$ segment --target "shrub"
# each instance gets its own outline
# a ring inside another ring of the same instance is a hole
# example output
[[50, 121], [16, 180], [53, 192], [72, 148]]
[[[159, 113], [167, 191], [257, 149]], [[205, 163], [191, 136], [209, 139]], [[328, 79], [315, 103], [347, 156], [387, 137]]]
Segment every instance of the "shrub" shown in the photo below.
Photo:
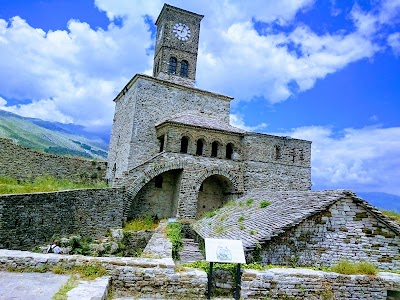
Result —
[[155, 216], [142, 216], [144, 217], [139, 217], [131, 220], [127, 222], [124, 226], [124, 230], [127, 231], [132, 231], [149, 230], [153, 230], [157, 227], [159, 222], [157, 217]]
[[378, 272], [378, 270], [376, 266], [370, 263], [363, 261], [362, 261], [358, 263], [351, 262], [347, 260], [341, 260], [331, 267], [331, 271], [336, 272], [342, 274], [350, 275], [353, 274], [374, 275]]
[[182, 228], [182, 224], [181, 224], [177, 222], [170, 222], [172, 223], [168, 223], [166, 230], [166, 234], [172, 244], [172, 256], [174, 260], [179, 260], [180, 256], [179, 257], [179, 253], [183, 248], [182, 237], [183, 239]]

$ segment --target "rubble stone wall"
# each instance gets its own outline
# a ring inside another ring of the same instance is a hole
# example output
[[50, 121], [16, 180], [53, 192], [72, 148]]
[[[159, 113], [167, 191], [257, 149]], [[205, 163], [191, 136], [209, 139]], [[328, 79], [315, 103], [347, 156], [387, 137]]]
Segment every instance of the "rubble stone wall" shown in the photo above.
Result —
[[[154, 299], [161, 299], [166, 297], [170, 299], [205, 299], [207, 290], [207, 274], [202, 270], [186, 268], [179, 271], [175, 271], [175, 264], [171, 258], [155, 259], [146, 258], [108, 257], [87, 257], [75, 255], [42, 254], [23, 251], [7, 250], [0, 250], [0, 270], [4, 271], [9, 269], [20, 270], [27, 268], [31, 270], [37, 269], [41, 271], [45, 269], [49, 270], [56, 265], [66, 268], [91, 263], [103, 265], [109, 272], [112, 277], [112, 288], [117, 294], [121, 293], [135, 297]], [[242, 269], [240, 299], [330, 299], [345, 300], [349, 299], [360, 300], [368, 299], [373, 300], [396, 299], [400, 292], [400, 274], [379, 272], [376, 276], [352, 275], [345, 275], [305, 269], [271, 269], [263, 271]], [[225, 288], [232, 287], [231, 278], [228, 277]], [[394, 299], [389, 297], [394, 295]]]
[[339, 300], [358, 299], [363, 300], [368, 299], [372, 300], [399, 299], [397, 298], [389, 298], [388, 295], [393, 294], [400, 295], [400, 275], [389, 273], [380, 273], [376, 276], [356, 275], [343, 275], [336, 273], [332, 273], [302, 269], [271, 269], [266, 271], [246, 270], [242, 273], [241, 292], [241, 298], [246, 299], [334, 299]]
[[373, 216], [359, 204], [350, 198], [345, 198], [332, 205], [328, 210], [308, 219], [265, 244], [261, 252], [262, 264], [309, 266], [329, 266], [342, 259], [358, 262], [363, 260], [376, 265], [381, 269], [388, 270], [400, 269], [400, 237], [379, 220]]
[[107, 163], [103, 161], [90, 160], [42, 153], [34, 150], [22, 147], [14, 143], [9, 139], [0, 138], [0, 176], [5, 177], [10, 177], [30, 180], [38, 177], [47, 175], [58, 178], [77, 180], [87, 179], [88, 180], [99, 180], [104, 179]]
[[5, 195], [0, 196], [0, 248], [15, 249], [30, 249], [35, 246], [48, 242], [55, 236], [78, 234], [93, 236], [103, 235], [110, 227], [121, 227], [123, 218], [123, 190], [107, 188], [105, 189], [88, 189], [42, 193], [27, 194]]

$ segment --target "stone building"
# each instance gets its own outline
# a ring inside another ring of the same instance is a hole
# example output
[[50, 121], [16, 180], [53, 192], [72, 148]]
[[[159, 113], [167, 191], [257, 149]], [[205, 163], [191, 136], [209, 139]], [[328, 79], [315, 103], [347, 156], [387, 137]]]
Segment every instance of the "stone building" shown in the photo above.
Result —
[[230, 199], [235, 199], [244, 193], [259, 188], [276, 191], [285, 190], [308, 191], [311, 187], [311, 171], [310, 167], [311, 145], [309, 141], [244, 131], [229, 124], [230, 102], [233, 98], [200, 89], [195, 86], [197, 57], [199, 42], [201, 15], [165, 4], [156, 22], [157, 28], [154, 62], [153, 76], [136, 74], [115, 98], [115, 113], [109, 150], [108, 165], [106, 178], [112, 182], [114, 187], [125, 187], [127, 192], [125, 207], [125, 219], [129, 219], [137, 215], [150, 214], [163, 218], [167, 217], [194, 218], [201, 216], [205, 212], [220, 207]]
[[400, 226], [367, 202], [359, 198], [352, 192], [343, 190], [325, 191], [287, 191], [273, 192], [262, 190], [258, 190], [249, 193], [219, 210], [211, 218], [204, 218], [193, 224], [194, 230], [203, 238], [241, 239], [247, 256], [246, 263], [255, 262], [275, 265], [328, 267], [340, 260], [367, 261], [374, 264], [384, 270], [398, 270], [400, 266]]

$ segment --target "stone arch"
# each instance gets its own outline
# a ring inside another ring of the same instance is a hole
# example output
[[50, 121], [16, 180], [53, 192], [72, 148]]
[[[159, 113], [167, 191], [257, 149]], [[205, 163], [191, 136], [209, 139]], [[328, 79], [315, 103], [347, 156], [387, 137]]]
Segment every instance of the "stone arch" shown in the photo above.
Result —
[[176, 170], [184, 170], [185, 166], [184, 161], [174, 161], [158, 164], [157, 162], [149, 163], [144, 170], [138, 170], [139, 175], [136, 179], [132, 181], [127, 183], [126, 186], [129, 186], [126, 191], [126, 194], [124, 204], [124, 210], [123, 214], [125, 222], [126, 221], [128, 212], [135, 198], [141, 189], [153, 179], [160, 175], [169, 171]]
[[195, 188], [196, 186], [196, 191], [198, 191], [203, 181], [207, 178], [214, 175], [220, 175], [225, 177], [232, 183], [235, 188], [236, 192], [238, 192], [242, 190], [242, 184], [239, 183], [238, 180], [235, 175], [234, 176], [231, 172], [220, 169], [215, 168], [215, 169], [206, 170], [201, 176], [197, 178]]

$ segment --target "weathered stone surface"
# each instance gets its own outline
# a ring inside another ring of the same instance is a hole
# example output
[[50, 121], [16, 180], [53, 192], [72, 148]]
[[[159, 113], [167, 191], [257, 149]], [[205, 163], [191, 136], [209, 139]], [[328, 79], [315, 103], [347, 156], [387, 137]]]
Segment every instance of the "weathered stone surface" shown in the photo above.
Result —
[[47, 154], [19, 146], [8, 139], [0, 138], [0, 176], [17, 178], [30, 180], [38, 177], [47, 175], [58, 178], [77, 180], [100, 180], [105, 178], [105, 175], [107, 163], [104, 161], [99, 161]]
[[30, 194], [4, 195], [0, 195], [0, 248], [19, 249], [27, 249], [47, 242], [51, 242], [53, 236], [76, 234], [90, 235], [95, 237], [103, 234], [111, 227], [121, 227], [123, 219], [123, 191], [118, 189], [104, 188], [106, 189], [89, 189]]

